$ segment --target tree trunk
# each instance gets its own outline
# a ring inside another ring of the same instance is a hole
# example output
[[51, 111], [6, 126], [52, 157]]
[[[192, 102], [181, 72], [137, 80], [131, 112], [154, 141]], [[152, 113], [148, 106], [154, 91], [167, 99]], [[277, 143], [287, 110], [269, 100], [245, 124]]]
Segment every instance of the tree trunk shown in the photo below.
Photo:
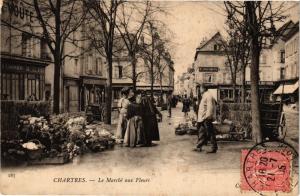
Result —
[[160, 93], [161, 91], [160, 96], [161, 101], [163, 104], [163, 95], [162, 82], [162, 73], [158, 73], [160, 74]]
[[237, 101], [237, 97], [235, 91], [236, 93], [236, 82], [233, 82], [232, 87], [233, 85], [233, 100], [235, 104]]
[[136, 71], [136, 66], [137, 62], [136, 58], [134, 54], [132, 54], [130, 55], [132, 67], [132, 78], [133, 86], [133, 90], [136, 91], [137, 76]]
[[106, 85], [105, 90], [106, 88], [105, 99], [105, 118], [104, 120], [105, 124], [111, 124], [111, 115], [112, 97], [112, 56], [108, 56], [110, 57], [107, 57], [108, 64], [107, 71], [107, 78]]
[[61, 65], [62, 63], [59, 57], [55, 57], [54, 62], [54, 84], [53, 101], [53, 113], [55, 114], [59, 114], [60, 112], [60, 91], [61, 69]]
[[236, 69], [237, 69], [235, 65], [235, 67], [234, 70], [235, 68], [232, 79], [233, 94], [233, 100], [235, 104], [237, 101], [236, 92], [235, 94], [236, 90]]
[[252, 127], [252, 135], [253, 139], [256, 143], [260, 143], [262, 140], [261, 124], [260, 117], [260, 113], [259, 92], [259, 60], [260, 52], [258, 27], [258, 23], [255, 10], [255, 2], [251, 2], [247, 1], [249, 2], [245, 2], [246, 6], [246, 10], [248, 18], [250, 30], [251, 42], [251, 97], [251, 105]]
[[246, 67], [243, 63], [242, 67], [243, 65], [241, 72], [242, 75], [241, 76], [242, 83], [241, 94], [241, 102], [244, 103], [245, 103], [246, 99], [245, 101], [246, 97], [246, 79], [245, 77]]
[[154, 79], [153, 66], [153, 62], [151, 62], [151, 66], [150, 70], [151, 74], [150, 72], [151, 78], [151, 90], [150, 88], [151, 93], [151, 97], [153, 100], [154, 96], [153, 89], [154, 83]]
[[253, 140], [257, 143], [261, 142], [262, 140], [261, 126], [260, 119], [260, 113], [259, 92], [259, 57], [260, 51], [259, 53], [258, 39], [253, 39], [251, 49], [252, 47], [252, 51], [251, 72], [251, 106], [252, 122], [252, 126]]

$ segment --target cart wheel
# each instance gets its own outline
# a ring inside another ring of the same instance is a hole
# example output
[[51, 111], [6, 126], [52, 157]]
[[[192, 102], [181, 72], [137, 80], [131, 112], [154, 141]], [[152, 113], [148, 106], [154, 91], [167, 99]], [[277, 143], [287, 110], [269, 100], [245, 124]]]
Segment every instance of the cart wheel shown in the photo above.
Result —
[[278, 138], [279, 140], [283, 140], [285, 138], [287, 130], [286, 121], [285, 115], [283, 112], [280, 118], [280, 121], [278, 129]]

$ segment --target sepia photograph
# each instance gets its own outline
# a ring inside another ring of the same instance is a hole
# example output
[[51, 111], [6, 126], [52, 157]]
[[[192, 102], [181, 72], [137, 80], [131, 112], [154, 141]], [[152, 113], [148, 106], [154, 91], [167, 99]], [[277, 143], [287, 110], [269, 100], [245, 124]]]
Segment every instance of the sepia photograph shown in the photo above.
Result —
[[254, 196], [280, 195], [294, 196], [299, 195], [299, 20], [300, 13], [298, 1], [268, 1], [132, 0], [0, 0], [1, 30], [0, 72], [1, 132], [1, 160], [0, 191], [2, 195], [182, 195], [233, 196], [237, 195]]

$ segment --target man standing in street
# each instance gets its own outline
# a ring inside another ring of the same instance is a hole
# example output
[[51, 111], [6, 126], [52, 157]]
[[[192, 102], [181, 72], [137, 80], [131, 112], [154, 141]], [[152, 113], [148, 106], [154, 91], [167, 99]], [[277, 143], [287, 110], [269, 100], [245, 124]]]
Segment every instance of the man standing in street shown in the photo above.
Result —
[[216, 137], [212, 122], [213, 122], [215, 113], [216, 106], [216, 102], [212, 95], [211, 94], [206, 87], [202, 84], [200, 87], [200, 92], [202, 96], [198, 111], [197, 128], [198, 126], [198, 140], [196, 148], [193, 150], [201, 152], [202, 150], [202, 146], [207, 143], [209, 139], [211, 144], [211, 149], [206, 153], [216, 153], [218, 148], [217, 144]]
[[173, 98], [171, 91], [168, 95], [167, 100], [167, 105], [168, 113], [168, 117], [171, 117], [171, 113]]

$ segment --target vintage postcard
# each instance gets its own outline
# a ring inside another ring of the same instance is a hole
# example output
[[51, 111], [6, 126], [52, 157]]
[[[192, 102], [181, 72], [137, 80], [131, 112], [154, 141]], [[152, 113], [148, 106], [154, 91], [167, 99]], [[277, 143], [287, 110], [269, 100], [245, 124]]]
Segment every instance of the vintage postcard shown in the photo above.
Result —
[[0, 0], [1, 12], [1, 84], [0, 88], [1, 116], [1, 171], [0, 190], [3, 195], [209, 195], [231, 196], [240, 195], [283, 195], [295, 196], [299, 194], [299, 14], [299, 1], [199, 1], [159, 0], [148, 1], [110, 0]]

